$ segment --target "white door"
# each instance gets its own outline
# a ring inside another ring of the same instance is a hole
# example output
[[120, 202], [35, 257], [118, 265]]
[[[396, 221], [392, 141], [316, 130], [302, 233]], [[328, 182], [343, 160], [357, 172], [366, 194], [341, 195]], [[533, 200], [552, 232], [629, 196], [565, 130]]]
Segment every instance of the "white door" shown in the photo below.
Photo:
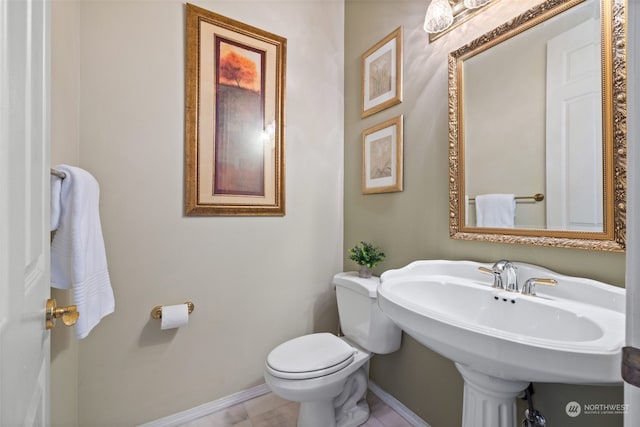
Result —
[[547, 47], [547, 118], [546, 155], [547, 229], [591, 231], [603, 231], [603, 189], [601, 105], [600, 30], [599, 20], [591, 19], [549, 40]]
[[0, 0], [0, 427], [49, 426], [49, 353], [50, 333], [45, 328], [45, 305], [50, 293], [49, 226], [49, 75], [50, 3], [45, 0]]
[[[640, 348], [640, 219], [640, 86], [638, 77], [640, 73], [640, 2], [632, 1], [627, 3], [628, 17], [627, 23], [628, 61], [628, 129], [627, 138], [628, 152], [627, 227], [626, 278], [627, 298], [626, 323], [626, 345], [631, 347]], [[640, 426], [640, 388], [625, 382], [625, 402], [628, 406], [625, 413], [624, 426], [629, 427]]]

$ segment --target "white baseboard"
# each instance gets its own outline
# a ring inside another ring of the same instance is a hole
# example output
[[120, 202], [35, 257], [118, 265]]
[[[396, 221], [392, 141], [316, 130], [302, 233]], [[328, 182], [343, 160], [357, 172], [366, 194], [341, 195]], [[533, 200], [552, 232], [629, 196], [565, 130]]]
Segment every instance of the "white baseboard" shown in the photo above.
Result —
[[414, 427], [431, 427], [431, 426], [391, 395], [380, 388], [378, 385], [371, 381], [369, 381], [369, 390], [373, 393], [388, 406], [401, 416]]
[[163, 418], [140, 425], [139, 427], [176, 427], [227, 408], [244, 402], [268, 393], [271, 391], [265, 383], [257, 386], [198, 406]]
[[[198, 406], [175, 414], [140, 425], [139, 427], [176, 427], [252, 399], [268, 393], [271, 391], [265, 383], [257, 386]], [[369, 381], [369, 390], [377, 396], [382, 401], [411, 424], [414, 427], [430, 427], [430, 425], [424, 421], [395, 398], [383, 390], [375, 383]]]

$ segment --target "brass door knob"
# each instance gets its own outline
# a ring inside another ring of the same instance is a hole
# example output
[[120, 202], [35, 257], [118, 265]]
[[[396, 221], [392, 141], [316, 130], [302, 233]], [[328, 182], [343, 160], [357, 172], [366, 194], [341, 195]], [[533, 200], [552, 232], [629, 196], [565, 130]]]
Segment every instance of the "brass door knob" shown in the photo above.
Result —
[[45, 324], [47, 331], [55, 327], [56, 319], [61, 318], [63, 323], [67, 326], [71, 326], [75, 324], [80, 316], [76, 305], [72, 305], [64, 307], [57, 307], [55, 299], [48, 299], [46, 305], [46, 319]]

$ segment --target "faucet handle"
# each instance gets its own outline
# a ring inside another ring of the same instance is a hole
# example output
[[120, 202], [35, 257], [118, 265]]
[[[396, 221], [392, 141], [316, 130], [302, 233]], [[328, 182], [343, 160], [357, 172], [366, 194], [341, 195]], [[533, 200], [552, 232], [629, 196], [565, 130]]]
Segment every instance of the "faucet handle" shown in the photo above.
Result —
[[536, 296], [535, 289], [536, 284], [544, 285], [549, 286], [557, 286], [558, 282], [554, 279], [544, 278], [529, 278], [525, 283], [522, 289], [521, 293], [526, 295]]
[[484, 273], [489, 274], [493, 274], [493, 270], [489, 268], [483, 266], [479, 266], [481, 267], [478, 267], [478, 270]]
[[501, 272], [495, 269], [491, 269], [483, 266], [479, 266], [478, 270], [483, 273], [493, 275], [494, 280], [492, 286], [495, 288], [504, 289], [504, 286], [502, 280]]

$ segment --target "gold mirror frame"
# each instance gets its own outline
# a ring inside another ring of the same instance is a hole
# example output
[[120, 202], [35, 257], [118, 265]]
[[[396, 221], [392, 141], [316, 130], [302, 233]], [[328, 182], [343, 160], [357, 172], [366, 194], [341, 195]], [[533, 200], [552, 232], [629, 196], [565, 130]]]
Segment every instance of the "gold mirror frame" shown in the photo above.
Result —
[[462, 75], [463, 60], [488, 49], [586, 0], [548, 0], [449, 54], [448, 68], [449, 144], [449, 202], [450, 236], [455, 239], [548, 246], [619, 252], [624, 251], [626, 240], [626, 190], [627, 186], [626, 163], [626, 47], [625, 0], [601, 0], [603, 113], [604, 211], [604, 232], [590, 232], [532, 229], [505, 229], [470, 227], [465, 225], [465, 203], [459, 202], [464, 196], [464, 150], [462, 138]]

